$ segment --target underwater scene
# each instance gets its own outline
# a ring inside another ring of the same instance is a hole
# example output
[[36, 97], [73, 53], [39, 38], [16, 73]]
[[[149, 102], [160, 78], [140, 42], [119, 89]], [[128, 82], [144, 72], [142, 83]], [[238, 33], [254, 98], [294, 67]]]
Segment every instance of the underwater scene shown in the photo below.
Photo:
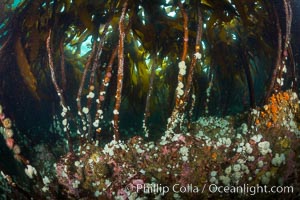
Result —
[[133, 200], [164, 199], [168, 200], [209, 199], [300, 199], [300, 92], [299, 88], [300, 38], [300, 1], [295, 0], [46, 0], [0, 0], [0, 186], [0, 200], [63, 200], [68, 199], [93, 200]]

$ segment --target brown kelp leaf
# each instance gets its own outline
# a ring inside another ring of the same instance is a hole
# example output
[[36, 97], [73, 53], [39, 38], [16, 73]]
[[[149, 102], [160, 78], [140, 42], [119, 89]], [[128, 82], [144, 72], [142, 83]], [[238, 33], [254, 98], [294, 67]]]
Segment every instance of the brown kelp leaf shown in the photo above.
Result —
[[81, 21], [85, 27], [86, 28], [87, 28], [90, 33], [93, 33], [95, 29], [94, 25], [92, 21], [92, 16], [85, 7], [79, 7], [78, 10], [79, 11], [78, 14]]
[[23, 47], [21, 43], [21, 39], [19, 38], [17, 38], [15, 44], [15, 48], [17, 63], [22, 77], [24, 82], [28, 88], [31, 93], [34, 97], [35, 98], [39, 100], [39, 97], [36, 90], [37, 88], [37, 81], [30, 69], [30, 66], [25, 54]]
[[38, 56], [40, 47], [40, 38], [39, 33], [37, 29], [32, 29], [30, 33], [28, 44], [30, 54], [29, 55], [29, 62], [31, 63], [35, 61]]

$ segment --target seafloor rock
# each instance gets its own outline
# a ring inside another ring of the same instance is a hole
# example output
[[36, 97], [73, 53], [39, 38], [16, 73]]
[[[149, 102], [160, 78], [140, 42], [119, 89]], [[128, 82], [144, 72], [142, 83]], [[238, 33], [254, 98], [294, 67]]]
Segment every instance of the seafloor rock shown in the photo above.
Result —
[[[168, 130], [158, 142], [146, 142], [140, 137], [133, 137], [128, 142], [118, 141], [112, 141], [101, 148], [93, 144], [87, 144], [78, 153], [72, 162], [65, 162], [65, 167], [59, 166], [65, 169], [65, 174], [73, 174], [71, 180], [69, 176], [62, 176], [62, 172], [58, 174], [59, 183], [65, 186], [67, 192], [77, 197], [92, 196], [96, 198], [108, 199], [112, 198], [117, 199], [155, 199], [189, 199], [196, 198], [209, 199], [213, 198], [232, 199], [250, 199], [254, 194], [260, 199], [273, 197], [280, 198], [294, 198], [298, 193], [299, 184], [297, 179], [299, 160], [299, 131], [295, 122], [288, 125], [284, 123], [287, 119], [294, 120], [294, 116], [298, 111], [298, 97], [293, 97], [277, 105], [281, 109], [273, 115], [270, 111], [269, 119], [273, 122], [271, 126], [258, 124], [256, 120], [267, 121], [269, 117], [259, 115], [252, 111], [249, 124], [241, 122], [237, 123], [233, 117], [220, 118], [214, 117], [203, 117], [191, 125], [190, 133], [181, 133], [171, 134]], [[281, 192], [270, 192], [273, 186], [281, 188]], [[68, 160], [67, 156], [61, 160]], [[80, 177], [76, 176], [80, 170]], [[272, 119], [276, 115], [276, 120]], [[227, 192], [223, 191], [227, 187]]]

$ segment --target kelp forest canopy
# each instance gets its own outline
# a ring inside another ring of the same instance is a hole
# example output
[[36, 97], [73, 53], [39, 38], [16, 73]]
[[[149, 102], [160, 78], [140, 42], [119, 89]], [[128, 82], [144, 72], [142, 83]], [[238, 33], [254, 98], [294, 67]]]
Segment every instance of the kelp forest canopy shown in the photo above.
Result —
[[[114, 132], [116, 138], [131, 136], [144, 130], [149, 131], [150, 137], [157, 135], [179, 117], [187, 127], [189, 122], [203, 115], [225, 116], [243, 112], [262, 104], [273, 93], [285, 88], [293, 88], [295, 92], [299, 92], [297, 82], [300, 39], [296, 37], [298, 31], [295, 27], [300, 23], [294, 21], [294, 10], [299, 8], [297, 1], [283, 0], [189, 0], [185, 1], [169, 0], [118, 0], [114, 1], [92, 0], [26, 0], [22, 1], [0, 0], [0, 99], [16, 123], [18, 128], [25, 133], [31, 132], [31, 138], [44, 138], [42, 131], [48, 131], [49, 127], [57, 118], [63, 120], [65, 131], [70, 132], [68, 137], [72, 137], [72, 127], [81, 124], [79, 129], [87, 129], [88, 137], [94, 138], [100, 135], [113, 136], [108, 132]], [[86, 127], [84, 123], [92, 125]]]
[[[297, 199], [300, 193], [300, 151], [300, 109], [299, 92], [300, 1], [294, 0], [94, 0], [0, 0], [0, 136], [0, 156], [0, 199], [7, 199], [252, 199], [254, 194], [256, 199]], [[247, 191], [237, 191], [227, 194], [209, 190], [210, 184], [217, 187], [236, 186], [247, 187]], [[274, 193], [269, 191], [248, 191], [248, 186], [276, 186], [293, 190]], [[173, 188], [173, 191], [143, 191], [136, 189], [141, 186]], [[175, 191], [174, 187], [193, 186], [193, 191]]]

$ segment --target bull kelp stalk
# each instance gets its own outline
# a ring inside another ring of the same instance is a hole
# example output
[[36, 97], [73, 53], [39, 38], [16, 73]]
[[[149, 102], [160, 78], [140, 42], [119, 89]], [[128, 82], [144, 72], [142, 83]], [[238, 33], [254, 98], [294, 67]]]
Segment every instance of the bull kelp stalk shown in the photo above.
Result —
[[247, 48], [245, 45], [241, 54], [241, 56], [243, 63], [242, 65], [244, 70], [247, 82], [248, 88], [249, 97], [250, 103], [250, 107], [253, 108], [254, 108], [256, 104], [255, 100], [255, 96], [254, 83], [251, 74], [251, 63], [249, 61], [249, 56], [247, 52]]
[[290, 46], [291, 32], [292, 14], [292, 12], [290, 0], [284, 0], [283, 3], [284, 3], [284, 7], [286, 19], [285, 23], [286, 29], [284, 44], [282, 55], [283, 61], [282, 59], [282, 64], [279, 73], [279, 77], [277, 77], [281, 79], [283, 85], [283, 80], [282, 78], [283, 74], [287, 72], [286, 59], [287, 61], [289, 51], [288, 50]]
[[[40, 172], [35, 169], [35, 167], [31, 166], [30, 161], [22, 155], [21, 149], [14, 137], [13, 123], [10, 118], [6, 117], [4, 111], [3, 113], [3, 108], [1, 104], [0, 107], [0, 124], [2, 124], [4, 131], [3, 135], [6, 142], [6, 146], [11, 150], [14, 155], [14, 157], [18, 162], [22, 163], [25, 168], [25, 172], [27, 176], [31, 179], [35, 179], [34, 180], [38, 187], [39, 187], [43, 186], [41, 177]], [[0, 165], [0, 173], [3, 178], [7, 181], [8, 185], [10, 185], [12, 189], [12, 190], [17, 191], [17, 194], [22, 194], [30, 199], [31, 195], [19, 185], [15, 182], [14, 182], [12, 177], [6, 173], [4, 171]], [[35, 197], [35, 199], [39, 199], [41, 198]]]
[[[197, 61], [197, 60], [201, 59], [200, 49], [201, 49], [200, 43], [202, 38], [202, 28], [203, 24], [202, 15], [199, 7], [198, 6], [197, 13], [198, 16], [197, 32], [195, 44], [195, 53], [193, 56], [190, 66], [187, 78], [187, 81], [183, 97], [183, 104], [179, 105], [181, 106], [180, 109], [181, 113], [183, 114], [186, 108], [188, 102], [190, 98], [190, 92], [193, 80], [194, 71]], [[188, 115], [187, 119], [188, 123], [187, 125], [188, 129], [190, 126], [193, 112], [194, 104], [195, 106], [196, 97], [194, 93], [193, 93], [191, 97], [191, 106]], [[180, 124], [181, 125], [183, 121], [181, 121]]]
[[28, 199], [31, 199], [32, 197], [28, 192], [21, 187], [15, 182], [13, 180], [11, 176], [7, 174], [1, 169], [0, 170], [1, 176], [5, 179], [8, 184], [12, 189], [17, 191], [19, 193], [23, 195]]
[[[197, 9], [198, 19], [197, 30], [197, 34], [195, 44], [195, 53], [192, 58], [188, 73], [186, 85], [184, 91], [183, 90], [184, 85], [183, 82], [183, 77], [186, 72], [186, 68], [185, 61], [187, 54], [189, 36], [188, 33], [188, 16], [186, 11], [183, 6], [179, 1], [179, 6], [182, 14], [184, 23], [183, 22], [184, 31], [183, 54], [182, 52], [181, 62], [179, 63], [178, 84], [176, 90], [176, 94], [175, 107], [173, 111], [170, 119], [168, 123], [168, 129], [172, 128], [171, 129], [175, 128], [178, 122], [175, 118], [179, 118], [180, 127], [183, 121], [184, 113], [187, 103], [189, 100], [195, 66], [197, 62], [197, 60], [201, 58], [201, 54], [199, 53], [201, 48], [200, 43], [202, 36], [202, 25], [203, 23], [200, 8]], [[193, 96], [192, 101], [196, 98]]]
[[64, 127], [64, 130], [66, 133], [68, 144], [68, 148], [70, 153], [73, 153], [73, 145], [72, 140], [70, 134], [70, 129], [68, 119], [67, 117], [69, 113], [69, 109], [67, 105], [63, 96], [63, 92], [59, 86], [56, 80], [56, 77], [55, 72], [53, 59], [51, 45], [51, 34], [52, 32], [50, 28], [49, 34], [46, 41], [46, 45], [47, 49], [49, 66], [51, 75], [51, 79], [55, 89], [60, 101], [60, 103], [62, 107], [62, 111], [61, 116], [62, 114], [63, 119], [62, 123]]
[[128, 0], [126, 0], [123, 5], [122, 11], [119, 22], [119, 38], [118, 57], [118, 64], [117, 83], [117, 87], [116, 94], [115, 99], [116, 97], [115, 105], [113, 113], [114, 115], [113, 120], [114, 136], [114, 140], [118, 140], [120, 139], [119, 126], [119, 114], [121, 102], [123, 81], [124, 63], [124, 40], [125, 36], [124, 23], [125, 15], [127, 8]]
[[[107, 66], [106, 67], [105, 74], [103, 78], [99, 89], [99, 93], [98, 98], [96, 101], [96, 111], [94, 119], [93, 125], [96, 129], [96, 133], [98, 133], [98, 135], [96, 135], [96, 140], [97, 138], [102, 129], [99, 126], [100, 120], [104, 119], [103, 118], [103, 111], [101, 107], [102, 104], [101, 103], [105, 100], [107, 91], [107, 87], [109, 86], [111, 80], [112, 74], [112, 67], [118, 52], [119, 46], [117, 45], [113, 50]], [[127, 34], [130, 29], [131, 23], [131, 21], [130, 20], [126, 28], [125, 29], [125, 35]]]
[[81, 102], [82, 92], [85, 82], [86, 77], [89, 69], [93, 60], [93, 58], [95, 55], [97, 47], [97, 43], [96, 39], [93, 43], [92, 50], [84, 67], [84, 69], [83, 73], [79, 87], [77, 94], [76, 100], [77, 104], [78, 115], [81, 116], [82, 123], [86, 122], [85, 121], [84, 117], [83, 119], [82, 108], [83, 110]]
[[[185, 62], [187, 56], [188, 46], [189, 35], [187, 34], [189, 34], [188, 29], [188, 16], [186, 11], [183, 6], [181, 2], [179, 2], [180, 11], [181, 11], [183, 18], [184, 37], [183, 40], [184, 40], [183, 45], [183, 50], [182, 54], [181, 61]], [[181, 74], [179, 74], [178, 79], [178, 80], [182, 81], [183, 77]]]
[[284, 42], [282, 45], [282, 31], [280, 25], [278, 13], [274, 6], [273, 7], [273, 11], [275, 16], [278, 39], [277, 43], [277, 55], [274, 70], [273, 70], [271, 79], [269, 87], [267, 91], [265, 101], [269, 98], [272, 92], [278, 92], [281, 88], [283, 86], [284, 82], [283, 74], [287, 72], [286, 62], [288, 55], [288, 51], [290, 44], [290, 40], [292, 16], [291, 3], [289, 0], [283, 0], [284, 7], [285, 13], [285, 31]]
[[188, 100], [190, 95], [190, 91], [192, 84], [194, 72], [195, 67], [198, 59], [201, 59], [200, 48], [201, 48], [200, 44], [202, 36], [202, 26], [203, 24], [201, 12], [199, 6], [197, 10], [198, 17], [197, 34], [195, 44], [195, 53], [192, 58], [191, 64], [190, 65], [185, 88], [183, 97], [182, 98], [183, 102], [184, 103], [180, 104], [181, 109], [180, 107], [181, 112], [184, 112]]
[[191, 124], [192, 120], [193, 114], [196, 101], [196, 97], [194, 88], [192, 88], [192, 90], [191, 101], [190, 106], [187, 117], [187, 123], [188, 121], [187, 126], [188, 130], [190, 130], [192, 123]]
[[[90, 111], [91, 109], [92, 103], [92, 99], [94, 99], [95, 94], [94, 89], [95, 91], [95, 77], [96, 69], [98, 68], [99, 64], [100, 57], [102, 53], [103, 47], [107, 33], [108, 28], [112, 18], [111, 16], [110, 18], [106, 23], [104, 27], [104, 29], [100, 37], [100, 41], [98, 46], [96, 55], [94, 59], [91, 71], [89, 83], [89, 92], [87, 96], [87, 110]], [[93, 137], [92, 132], [92, 121], [91, 112], [87, 112], [88, 130], [88, 137], [91, 138]], [[94, 122], [95, 127], [98, 128], [98, 124], [95, 124]]]
[[147, 125], [148, 119], [150, 115], [150, 102], [153, 90], [153, 86], [154, 82], [155, 74], [157, 63], [157, 58], [155, 55], [154, 61], [152, 65], [150, 78], [149, 87], [147, 94], [146, 101], [145, 109], [143, 123], [143, 129], [145, 133], [145, 137], [148, 137], [149, 135], [149, 128], [148, 130]]
[[[96, 109], [97, 111], [95, 115], [95, 119], [94, 124], [98, 125], [96, 126], [95, 127], [97, 128], [100, 120], [103, 119], [103, 112], [101, 106], [101, 101], [102, 103], [105, 99], [106, 92], [107, 88], [109, 85], [112, 75], [112, 67], [118, 51], [118, 46], [116, 46], [113, 51], [110, 58], [109, 62], [106, 68], [105, 75], [100, 86], [98, 98], [96, 101], [97, 102]], [[98, 130], [96, 131], [100, 133], [101, 129], [96, 129]]]
[[182, 3], [180, 2], [179, 1], [179, 6], [181, 13], [183, 17], [183, 29], [184, 33], [183, 42], [183, 50], [181, 58], [181, 60], [178, 65], [179, 66], [179, 70], [177, 80], [178, 80], [177, 87], [175, 93], [175, 106], [173, 110], [170, 118], [168, 119], [167, 130], [173, 132], [173, 130], [177, 125], [179, 121], [183, 120], [183, 115], [179, 116], [180, 108], [180, 104], [182, 104], [183, 103], [182, 96], [184, 93], [183, 89], [184, 87], [183, 78], [186, 73], [186, 66], [185, 62], [187, 54], [188, 46], [188, 42], [189, 38], [188, 33], [188, 17], [187, 13], [183, 7]]
[[266, 94], [265, 101], [266, 102], [269, 98], [274, 89], [278, 70], [280, 68], [281, 56], [281, 51], [282, 35], [281, 28], [280, 26], [278, 14], [276, 10], [273, 5], [273, 10], [276, 22], [277, 36], [277, 53], [276, 57], [275, 66], [272, 75], [269, 87]]
[[13, 123], [10, 118], [6, 117], [4, 111], [3, 113], [3, 108], [1, 104], [0, 106], [0, 124], [2, 124], [4, 131], [3, 135], [6, 143], [6, 146], [14, 153], [14, 157], [17, 161], [21, 162], [24, 166], [26, 166], [30, 164], [29, 160], [24, 157], [21, 153], [21, 149], [19, 145], [17, 143], [14, 137]]
[[290, 44], [291, 34], [292, 16], [292, 10], [290, 1], [286, 0], [285, 2], [284, 0], [284, 6], [287, 19], [286, 22], [286, 27], [288, 27], [288, 39], [286, 36], [285, 50], [283, 53], [285, 57], [285, 60], [287, 60], [288, 56], [288, 54], [291, 62], [291, 73], [293, 78], [292, 81], [291, 86], [295, 92], [296, 91], [298, 90], [297, 85], [296, 66], [294, 59], [293, 52], [292, 48]]
[[60, 59], [61, 61], [60, 66], [61, 64], [60, 68], [61, 66], [61, 78], [62, 90], [65, 91], [66, 89], [66, 83], [67, 85], [66, 79], [65, 66], [65, 62], [64, 47], [64, 38], [62, 38], [60, 42], [60, 46], [59, 47], [61, 59]]
[[283, 76], [287, 71], [286, 61], [288, 57], [288, 49], [290, 45], [291, 32], [291, 28], [292, 16], [291, 4], [289, 0], [283, 0], [285, 15], [285, 25], [286, 29], [283, 46], [281, 54], [282, 54], [281, 58], [282, 60], [279, 68], [278, 77], [276, 78], [276, 82], [281, 86], [283, 86], [284, 82], [284, 80]]

